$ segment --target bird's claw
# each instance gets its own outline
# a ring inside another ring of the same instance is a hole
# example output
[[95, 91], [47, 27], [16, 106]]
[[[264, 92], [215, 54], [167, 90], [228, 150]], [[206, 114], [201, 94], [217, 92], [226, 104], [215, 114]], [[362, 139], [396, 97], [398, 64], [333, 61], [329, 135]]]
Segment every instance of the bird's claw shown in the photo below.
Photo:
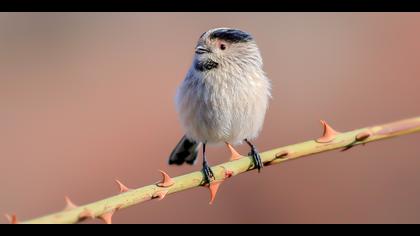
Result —
[[259, 153], [256, 149], [257, 148], [252, 148], [250, 153], [248, 155], [252, 157], [254, 164], [254, 168], [258, 169], [258, 172], [262, 171], [261, 170], [264, 166]]
[[203, 167], [202, 171], [204, 175], [204, 184], [210, 184], [212, 179], [214, 180], [215, 179], [214, 174], [212, 170], [208, 165], [207, 163], [203, 165]]

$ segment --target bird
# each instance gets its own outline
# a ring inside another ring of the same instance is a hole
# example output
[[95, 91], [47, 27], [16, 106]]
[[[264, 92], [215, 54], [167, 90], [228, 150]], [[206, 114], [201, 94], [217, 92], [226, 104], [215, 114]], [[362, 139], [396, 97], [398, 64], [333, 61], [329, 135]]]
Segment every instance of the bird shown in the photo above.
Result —
[[249, 33], [239, 29], [223, 27], [211, 29], [201, 34], [196, 45], [192, 63], [184, 79], [176, 90], [175, 103], [180, 122], [184, 130], [185, 134], [178, 143], [169, 156], [169, 164], [181, 165], [185, 163], [192, 165], [196, 161], [201, 146], [203, 159], [202, 168], [204, 184], [210, 184], [214, 179], [214, 174], [208, 163], [206, 155], [206, 146], [226, 144], [231, 153], [231, 159], [236, 159], [242, 157], [232, 146], [247, 143], [251, 149], [248, 155], [252, 157], [253, 165], [249, 168], [257, 168], [259, 173], [264, 165], [256, 147], [251, 141], [257, 138], [262, 129], [271, 96], [271, 83], [263, 69], [263, 62], [260, 51], [253, 36]]

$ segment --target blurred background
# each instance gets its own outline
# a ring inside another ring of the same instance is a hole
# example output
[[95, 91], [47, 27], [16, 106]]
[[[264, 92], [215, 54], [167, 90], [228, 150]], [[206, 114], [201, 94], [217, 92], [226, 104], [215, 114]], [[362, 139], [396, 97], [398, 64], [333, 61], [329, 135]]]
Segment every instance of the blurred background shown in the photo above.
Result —
[[[115, 177], [134, 189], [160, 180], [159, 168], [174, 176], [201, 169], [200, 165], [179, 167], [166, 165], [168, 156], [183, 134], [174, 106], [174, 95], [192, 60], [194, 46], [200, 34], [211, 28], [224, 26], [239, 28], [254, 34], [265, 62], [264, 67], [273, 84], [273, 97], [262, 134], [256, 143], [260, 151], [317, 138], [323, 133], [319, 119], [326, 119], [336, 130], [345, 131], [420, 115], [420, 14], [374, 13], [64, 13], [0, 13], [0, 213], [16, 213], [21, 221], [58, 211], [64, 207], [64, 196], [68, 195], [76, 204], [84, 204], [116, 194]], [[119, 212], [114, 217], [114, 223], [420, 223], [420, 133], [355, 148], [343, 153], [335, 151], [266, 168], [261, 173], [249, 172], [223, 183], [214, 205], [208, 205], [209, 193], [205, 188], [199, 188], [172, 195], [161, 201], [150, 201]], [[211, 147], [208, 160], [214, 165], [228, 160], [228, 151], [223, 147]], [[237, 149], [246, 154], [249, 148], [242, 146]]]

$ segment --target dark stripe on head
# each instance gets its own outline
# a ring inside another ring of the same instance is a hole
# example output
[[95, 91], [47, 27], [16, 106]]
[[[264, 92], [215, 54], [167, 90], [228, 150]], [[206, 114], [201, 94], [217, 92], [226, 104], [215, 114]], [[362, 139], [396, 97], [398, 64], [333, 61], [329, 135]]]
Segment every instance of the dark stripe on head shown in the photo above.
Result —
[[195, 61], [194, 65], [195, 69], [201, 71], [201, 72], [208, 71], [214, 69], [218, 67], [218, 63], [213, 61], [214, 60], [208, 59], [204, 61]]
[[253, 40], [252, 36], [249, 34], [243, 31], [236, 29], [219, 29], [217, 30], [212, 32], [209, 37], [211, 38], [209, 39], [215, 39], [215, 38], [219, 39], [224, 40], [231, 43], [248, 42]]

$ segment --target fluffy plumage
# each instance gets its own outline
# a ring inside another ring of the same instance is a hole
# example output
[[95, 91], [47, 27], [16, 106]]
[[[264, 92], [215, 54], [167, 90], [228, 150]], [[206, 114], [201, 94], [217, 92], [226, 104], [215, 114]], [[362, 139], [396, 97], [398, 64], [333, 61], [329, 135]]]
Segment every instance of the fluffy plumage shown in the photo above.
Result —
[[[225, 28], [220, 28], [207, 31], [199, 38], [193, 62], [184, 80], [176, 92], [176, 105], [180, 120], [185, 132], [185, 136], [178, 145], [183, 146], [182, 142], [206, 143], [213, 144], [222, 143], [239, 144], [245, 139], [251, 140], [257, 137], [262, 128], [270, 96], [270, 83], [263, 70], [263, 62], [258, 48], [252, 36], [241, 30]], [[182, 162], [178, 159], [177, 147], [170, 158], [175, 162]], [[185, 160], [195, 153], [190, 151], [190, 155], [182, 155]]]

